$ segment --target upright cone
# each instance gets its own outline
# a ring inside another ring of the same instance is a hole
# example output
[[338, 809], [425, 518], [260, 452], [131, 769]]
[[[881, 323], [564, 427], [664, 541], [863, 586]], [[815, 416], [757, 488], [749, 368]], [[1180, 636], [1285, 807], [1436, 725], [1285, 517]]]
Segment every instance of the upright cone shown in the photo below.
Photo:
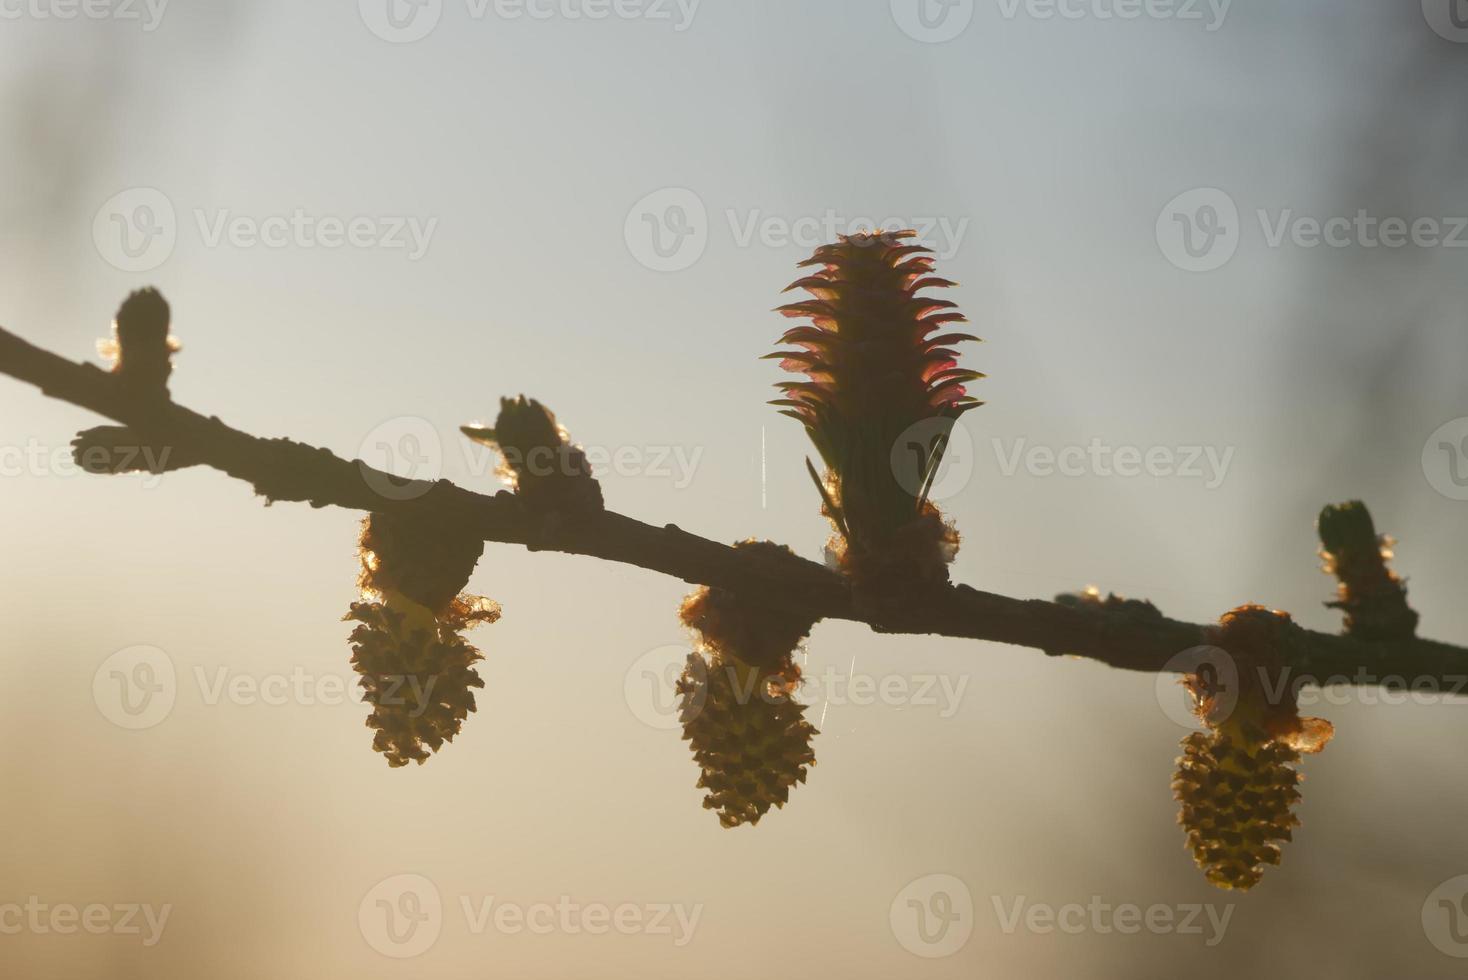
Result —
[[860, 591], [874, 596], [947, 580], [947, 566], [957, 551], [958, 535], [927, 498], [957, 418], [980, 403], [968, 395], [966, 386], [984, 375], [958, 366], [954, 344], [979, 339], [967, 333], [942, 333], [946, 325], [965, 320], [951, 301], [920, 295], [924, 289], [952, 286], [950, 281], [934, 276], [930, 249], [909, 243], [915, 233], [844, 235], [837, 243], [821, 247], [803, 266], [818, 268], [789, 287], [808, 291], [813, 298], [779, 308], [789, 318], [809, 318], [812, 323], [787, 330], [781, 341], [798, 349], [772, 353], [784, 369], [806, 375], [806, 380], [780, 383], [784, 396], [772, 403], [804, 425], [827, 470], [817, 481], [825, 511], [838, 531], [833, 551]]

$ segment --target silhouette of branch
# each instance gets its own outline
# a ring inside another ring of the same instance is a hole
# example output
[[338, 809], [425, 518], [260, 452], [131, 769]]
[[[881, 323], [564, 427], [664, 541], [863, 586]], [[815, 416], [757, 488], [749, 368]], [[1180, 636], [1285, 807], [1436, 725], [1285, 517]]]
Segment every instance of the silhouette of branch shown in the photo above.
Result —
[[[395, 512], [487, 541], [592, 557], [639, 567], [692, 583], [724, 588], [756, 602], [816, 619], [842, 619], [864, 623], [881, 633], [942, 635], [1030, 647], [1056, 655], [1083, 656], [1124, 670], [1167, 671], [1178, 654], [1205, 643], [1208, 627], [1167, 619], [1148, 603], [1022, 600], [960, 586], [939, 586], [912, 597], [899, 608], [866, 609], [857, 603], [842, 577], [818, 563], [794, 557], [781, 559], [711, 541], [671, 525], [658, 527], [609, 511], [546, 516], [528, 508], [513, 493], [479, 494], [448, 482], [407, 482], [371, 467], [289, 439], [262, 439], [173, 403], [165, 395], [143, 396], [97, 366], [70, 361], [0, 329], [0, 373], [37, 387], [45, 395], [92, 411], [129, 428], [142, 444], [168, 449], [171, 469], [204, 464], [250, 484], [268, 502], [299, 502], [371, 512]], [[1374, 641], [1295, 628], [1290, 665], [1298, 676], [1323, 681], [1403, 687], [1424, 680], [1451, 687], [1468, 676], [1468, 648], [1414, 638]]]

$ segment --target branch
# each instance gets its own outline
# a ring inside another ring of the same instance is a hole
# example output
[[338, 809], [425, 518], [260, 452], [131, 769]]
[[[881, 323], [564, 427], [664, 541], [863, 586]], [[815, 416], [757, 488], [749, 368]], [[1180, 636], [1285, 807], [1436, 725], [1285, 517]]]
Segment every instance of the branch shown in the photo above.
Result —
[[[934, 589], [897, 610], [858, 607], [841, 575], [806, 559], [776, 560], [696, 536], [673, 525], [656, 527], [610, 511], [546, 520], [526, 509], [513, 493], [479, 494], [442, 480], [431, 484], [404, 480], [322, 449], [286, 439], [263, 439], [229, 427], [217, 417], [206, 417], [159, 396], [140, 393], [97, 366], [69, 361], [0, 329], [0, 373], [37, 387], [45, 395], [92, 411], [131, 429], [141, 444], [167, 448], [176, 468], [204, 464], [250, 484], [268, 502], [298, 502], [370, 512], [396, 512], [495, 542], [605, 559], [669, 575], [686, 582], [724, 588], [766, 605], [818, 619], [841, 619], [864, 623], [882, 633], [939, 635], [991, 641], [1093, 659], [1123, 670], [1166, 671], [1179, 653], [1206, 643], [1206, 627], [1168, 619], [1146, 603], [1068, 603], [1018, 599], [954, 585]], [[1298, 675], [1324, 681], [1402, 686], [1424, 679], [1446, 685], [1468, 676], [1468, 649], [1418, 638], [1374, 642], [1298, 629], [1291, 665]]]

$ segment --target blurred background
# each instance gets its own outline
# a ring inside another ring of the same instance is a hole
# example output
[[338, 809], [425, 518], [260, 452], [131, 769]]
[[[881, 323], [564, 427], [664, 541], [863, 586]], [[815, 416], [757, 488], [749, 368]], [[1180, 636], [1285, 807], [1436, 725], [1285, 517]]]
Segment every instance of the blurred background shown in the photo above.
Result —
[[[0, 6], [0, 325], [70, 358], [87, 359], [129, 290], [157, 284], [173, 304], [179, 402], [260, 435], [288, 435], [387, 467], [494, 491], [493, 463], [456, 434], [520, 391], [545, 401], [595, 457], [611, 508], [723, 540], [767, 536], [818, 559], [828, 532], [804, 470], [805, 434], [768, 407], [781, 290], [817, 243], [867, 222], [919, 227], [984, 343], [964, 359], [989, 375], [942, 482], [943, 506], [965, 535], [956, 580], [1024, 598], [1100, 585], [1202, 623], [1247, 600], [1289, 610], [1309, 628], [1338, 630], [1312, 527], [1321, 505], [1360, 496], [1392, 534], [1426, 637], [1468, 642], [1462, 593], [1468, 513], [1459, 446], [1468, 451], [1463, 82], [1468, 79], [1468, 12], [1458, 0], [1129, 5], [1123, 0], [620, 0], [340, 0], [323, 4], [16, 1]], [[1450, 697], [1387, 705], [1369, 688], [1306, 705], [1336, 723], [1337, 740], [1305, 764], [1303, 824], [1282, 865], [1246, 896], [1208, 887], [1185, 850], [1168, 784], [1183, 728], [1170, 681], [1008, 647], [820, 624], [807, 646], [818, 763], [785, 810], [732, 832], [701, 807], [696, 770], [655, 683], [688, 644], [674, 614], [686, 585], [629, 568], [490, 545], [470, 587], [503, 603], [504, 620], [477, 633], [487, 685], [460, 738], [425, 766], [392, 772], [371, 749], [340, 618], [355, 595], [357, 514], [258, 504], [246, 486], [204, 469], [156, 479], [85, 479], [67, 466], [67, 443], [95, 418], [5, 379], [0, 389], [0, 518], [5, 816], [0, 906], [106, 907], [88, 930], [0, 914], [0, 973], [18, 978], [1004, 976], [1461, 975], [1468, 937], [1433, 911], [1468, 868], [1468, 709]], [[1088, 912], [1080, 929], [1044, 928], [1044, 908], [1124, 904], [1171, 909], [1173, 927], [1124, 931]], [[1173, 461], [1127, 477], [1110, 465], [1047, 469], [1044, 455], [1096, 444]], [[547, 929], [513, 928], [515, 908], [634, 909], [598, 936], [573, 911]], [[120, 708], [112, 681], [144, 662], [161, 695], [144, 716]], [[1413, 232], [1384, 245], [1387, 218]]]

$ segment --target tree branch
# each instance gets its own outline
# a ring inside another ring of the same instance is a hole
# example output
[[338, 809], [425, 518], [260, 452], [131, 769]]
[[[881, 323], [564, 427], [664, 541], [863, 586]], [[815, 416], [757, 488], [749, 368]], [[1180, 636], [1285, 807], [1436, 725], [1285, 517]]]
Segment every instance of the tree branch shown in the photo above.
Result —
[[[143, 445], [167, 448], [176, 465], [207, 465], [252, 485], [269, 502], [299, 502], [364, 511], [397, 512], [489, 541], [592, 557], [641, 567], [692, 583], [725, 588], [769, 605], [818, 619], [842, 619], [864, 623], [883, 633], [932, 634], [1000, 642], [1093, 659], [1121, 669], [1164, 671], [1179, 653], [1206, 643], [1206, 627], [1167, 619], [1145, 604], [1066, 603], [1017, 599], [960, 586], [937, 588], [894, 611], [859, 608], [841, 575], [807, 559], [774, 560], [694, 535], [672, 525], [658, 527], [609, 511], [547, 519], [526, 509], [513, 493], [479, 494], [447, 482], [414, 483], [290, 439], [263, 439], [229, 427], [216, 417], [204, 417], [161, 396], [144, 397], [96, 366], [68, 361], [0, 328], [0, 373], [37, 387], [46, 395], [87, 409], [130, 428]], [[1421, 639], [1374, 642], [1298, 629], [1291, 663], [1297, 677], [1397, 687], [1426, 680], [1449, 686], [1468, 675], [1468, 649]]]

